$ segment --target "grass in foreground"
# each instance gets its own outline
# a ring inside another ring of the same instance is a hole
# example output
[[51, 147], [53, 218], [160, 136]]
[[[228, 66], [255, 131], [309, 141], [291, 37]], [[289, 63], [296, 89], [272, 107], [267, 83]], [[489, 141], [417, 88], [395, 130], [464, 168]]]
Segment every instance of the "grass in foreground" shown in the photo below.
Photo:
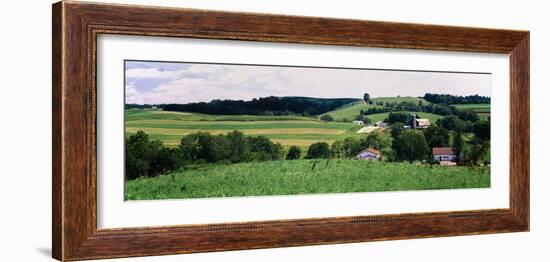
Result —
[[[312, 194], [319, 193], [370, 192], [441, 189], [470, 188], [482, 188], [490, 186], [490, 176], [488, 167], [446, 167], [419, 165], [407, 163], [393, 163], [352, 160], [331, 160], [327, 166], [327, 160], [295, 160], [291, 161], [274, 161], [268, 162], [196, 166], [177, 172], [153, 178], [142, 178], [125, 182], [125, 200], [136, 200], [199, 198], [278, 195]], [[312, 165], [316, 161], [316, 166], [312, 171]]]

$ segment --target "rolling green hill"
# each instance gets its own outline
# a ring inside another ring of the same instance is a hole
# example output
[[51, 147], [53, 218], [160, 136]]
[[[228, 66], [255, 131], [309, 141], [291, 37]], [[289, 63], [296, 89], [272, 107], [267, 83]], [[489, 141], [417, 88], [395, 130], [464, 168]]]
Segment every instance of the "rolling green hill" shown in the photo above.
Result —
[[[320, 115], [331, 115], [335, 121], [349, 120], [345, 122], [351, 122], [359, 114], [361, 110], [366, 110], [370, 108], [377, 107], [381, 108], [382, 106], [375, 105], [377, 102], [381, 102], [385, 103], [390, 102], [390, 103], [395, 102], [395, 103], [406, 102], [417, 104], [421, 101], [425, 104], [430, 104], [426, 100], [416, 97], [380, 97], [371, 99], [375, 104], [366, 104], [363, 100], [359, 100], [342, 106], [334, 110], [328, 112]], [[369, 115], [368, 117], [372, 119]]]

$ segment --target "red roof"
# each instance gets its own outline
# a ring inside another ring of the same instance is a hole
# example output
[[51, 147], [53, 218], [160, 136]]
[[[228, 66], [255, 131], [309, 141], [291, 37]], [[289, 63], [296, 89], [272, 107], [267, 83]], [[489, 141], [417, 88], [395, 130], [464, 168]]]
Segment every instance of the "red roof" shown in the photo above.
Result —
[[376, 155], [379, 155], [380, 153], [380, 151], [373, 148], [367, 148], [366, 151], [368, 151]]
[[433, 148], [432, 149], [432, 154], [435, 155], [454, 155], [454, 149], [451, 147], [435, 147]]

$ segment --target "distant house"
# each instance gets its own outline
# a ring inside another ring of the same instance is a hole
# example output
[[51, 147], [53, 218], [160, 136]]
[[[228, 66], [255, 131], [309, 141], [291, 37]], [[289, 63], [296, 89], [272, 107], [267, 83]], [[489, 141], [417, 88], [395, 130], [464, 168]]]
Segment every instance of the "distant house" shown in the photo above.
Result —
[[427, 128], [430, 126], [430, 122], [429, 119], [424, 119], [416, 118], [416, 114], [413, 114], [412, 128], [415, 129], [422, 129]]
[[456, 162], [456, 156], [454, 152], [454, 148], [450, 147], [433, 147], [432, 150], [433, 159], [439, 162], [443, 165], [451, 165], [451, 164], [446, 162]]
[[368, 148], [364, 150], [360, 152], [359, 152], [356, 158], [364, 160], [372, 160], [376, 161], [380, 160], [381, 156], [381, 155], [380, 151], [373, 148]]
[[362, 126], [364, 125], [364, 122], [359, 120], [355, 120], [354, 122], [353, 120], [353, 124], [359, 125]]

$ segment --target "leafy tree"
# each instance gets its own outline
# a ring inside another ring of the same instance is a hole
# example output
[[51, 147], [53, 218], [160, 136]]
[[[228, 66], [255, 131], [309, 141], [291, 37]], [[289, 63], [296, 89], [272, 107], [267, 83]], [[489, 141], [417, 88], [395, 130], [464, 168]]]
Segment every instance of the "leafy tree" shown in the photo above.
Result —
[[464, 121], [468, 121], [475, 122], [479, 120], [479, 118], [478, 114], [474, 111], [470, 109], [465, 109], [467, 110], [457, 110], [454, 112], [460, 119]]
[[391, 147], [391, 140], [388, 136], [383, 134], [379, 132], [372, 132], [363, 140], [361, 142], [362, 147], [365, 148], [371, 147], [380, 150], [386, 148]]
[[259, 161], [276, 160], [281, 158], [282, 151], [282, 147], [279, 143], [275, 144], [268, 139], [267, 137], [263, 136], [259, 136], [255, 137], [246, 137], [249, 144], [250, 152], [254, 154], [254, 159]]
[[331, 157], [335, 158], [339, 158], [344, 156], [344, 143], [340, 140], [336, 140], [336, 142], [335, 140], [331, 146], [330, 151], [330, 153]]
[[325, 142], [319, 142], [312, 144], [308, 149], [307, 154], [305, 158], [308, 159], [328, 158], [330, 154], [329, 145]]
[[464, 130], [462, 130], [466, 133], [470, 133], [473, 132], [473, 123], [470, 121], [464, 121]]
[[172, 170], [178, 167], [178, 155], [176, 150], [165, 148], [160, 140], [151, 140], [146, 133], [142, 131], [138, 131], [137, 133], [125, 138], [125, 173], [126, 179], [133, 179], [144, 176], [150, 177], [155, 176], [167, 171]]
[[396, 122], [390, 125], [390, 132], [393, 139], [396, 140], [401, 134], [404, 130], [404, 124], [400, 122]]
[[347, 158], [351, 158], [354, 157], [362, 150], [360, 141], [352, 137], [346, 137], [343, 141], [343, 146], [342, 144], [343, 152], [343, 157]]
[[332, 116], [328, 114], [324, 115], [319, 118], [324, 121], [330, 122], [334, 120]]
[[210, 157], [209, 162], [231, 162], [232, 153], [231, 145], [229, 139], [228, 140], [226, 136], [220, 134], [220, 135], [216, 136], [212, 136], [211, 140], [212, 140], [210, 152]]
[[428, 145], [424, 136], [421, 132], [413, 130], [406, 130], [400, 135], [394, 143], [395, 151], [397, 160], [403, 160], [411, 162], [417, 160], [422, 160], [426, 159], [430, 151]]
[[156, 147], [156, 151], [150, 160], [149, 167], [150, 167], [149, 176], [154, 176], [173, 170], [177, 169], [180, 165], [178, 150], [174, 148], [169, 148], [161, 146], [157, 148]]
[[429, 147], [433, 148], [434, 147], [445, 147], [449, 146], [449, 140], [450, 136], [448, 130], [444, 128], [436, 126], [430, 126], [424, 131], [424, 135]]
[[469, 146], [465, 153], [465, 162], [467, 162], [472, 165], [477, 165], [484, 155], [488, 152], [489, 148], [489, 141], [476, 141], [475, 139], [469, 142]]
[[230, 161], [234, 163], [239, 162], [243, 162], [247, 159], [244, 158], [249, 150], [247, 141], [243, 133], [239, 131], [235, 130], [236, 131], [228, 132], [226, 136], [229, 144], [230, 156]]
[[458, 161], [456, 162], [461, 163], [463, 154], [464, 147], [464, 143], [461, 130], [457, 131], [455, 131], [453, 137], [453, 141], [452, 145], [454, 149], [454, 152], [458, 160]]
[[213, 139], [211, 133], [201, 132], [197, 132], [183, 137], [180, 141], [180, 148], [181, 152], [185, 159], [189, 159], [191, 161], [195, 161], [199, 159], [209, 162], [215, 162], [215, 158], [212, 151], [212, 147]]
[[365, 103], [369, 104], [371, 100], [370, 99], [370, 95], [368, 93], [364, 93], [363, 98], [363, 99], [365, 102]]
[[286, 160], [291, 160], [300, 159], [301, 155], [301, 149], [297, 146], [291, 146], [286, 156]]
[[409, 123], [411, 118], [411, 116], [409, 113], [403, 112], [390, 112], [388, 116], [384, 121], [390, 124], [397, 123], [397, 122], [404, 123]]
[[451, 116], [446, 116], [439, 120], [438, 125], [442, 126], [443, 127], [450, 131], [455, 131], [462, 132], [465, 128], [465, 123], [458, 117], [453, 115]]
[[486, 120], [480, 120], [482, 121], [475, 122], [472, 129], [477, 138], [481, 139], [483, 141], [490, 140], [490, 122]]

